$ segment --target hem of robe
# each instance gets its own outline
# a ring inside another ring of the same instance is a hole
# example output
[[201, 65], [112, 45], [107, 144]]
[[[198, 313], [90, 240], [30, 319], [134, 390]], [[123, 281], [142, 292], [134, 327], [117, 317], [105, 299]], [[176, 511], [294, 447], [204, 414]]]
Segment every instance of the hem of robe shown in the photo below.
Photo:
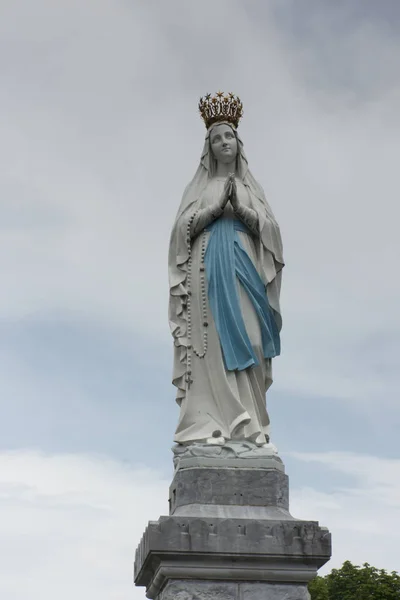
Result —
[[[180, 444], [185, 445], [197, 443], [203, 443], [208, 439], [213, 437], [213, 433], [218, 430], [221, 431], [221, 436], [228, 440], [233, 439], [232, 434], [236, 428], [240, 425], [245, 426], [251, 422], [251, 418], [248, 412], [244, 411], [243, 413], [234, 419], [234, 420], [229, 427], [229, 431], [220, 429], [217, 427], [212, 430], [210, 428], [210, 434], [200, 438], [187, 437], [184, 431], [174, 436], [174, 442]], [[264, 432], [260, 431], [257, 435]]]

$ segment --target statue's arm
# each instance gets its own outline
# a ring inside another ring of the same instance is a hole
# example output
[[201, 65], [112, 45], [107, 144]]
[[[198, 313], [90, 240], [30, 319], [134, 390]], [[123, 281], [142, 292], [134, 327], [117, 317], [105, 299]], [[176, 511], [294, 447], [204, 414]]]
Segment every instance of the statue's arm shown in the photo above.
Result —
[[236, 183], [234, 180], [232, 186], [232, 191], [230, 199], [233, 210], [235, 214], [247, 227], [254, 235], [259, 235], [259, 220], [257, 212], [253, 209], [242, 204], [239, 200]]

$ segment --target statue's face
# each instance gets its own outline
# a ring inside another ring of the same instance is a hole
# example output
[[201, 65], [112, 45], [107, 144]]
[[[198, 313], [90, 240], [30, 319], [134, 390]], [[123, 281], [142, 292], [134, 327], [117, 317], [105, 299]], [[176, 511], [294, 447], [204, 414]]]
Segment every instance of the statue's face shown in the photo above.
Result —
[[221, 124], [215, 126], [212, 130], [210, 136], [210, 140], [212, 151], [217, 162], [221, 162], [227, 164], [231, 163], [236, 159], [237, 151], [237, 139], [231, 127], [226, 124]]

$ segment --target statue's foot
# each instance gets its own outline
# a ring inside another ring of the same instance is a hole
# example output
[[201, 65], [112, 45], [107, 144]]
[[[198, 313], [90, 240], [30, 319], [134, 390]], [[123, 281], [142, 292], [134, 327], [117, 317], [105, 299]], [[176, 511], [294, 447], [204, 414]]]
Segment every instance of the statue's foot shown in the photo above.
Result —
[[263, 447], [270, 442], [269, 437], [270, 436], [263, 434], [265, 433], [260, 433], [255, 437], [249, 438], [248, 441], [253, 443], [254, 444], [259, 447]]
[[275, 445], [269, 442], [264, 444], [261, 447], [271, 451], [273, 453], [277, 455], [278, 455], [278, 451]]
[[218, 437], [215, 437], [207, 438], [206, 443], [212, 445], [224, 445], [226, 441], [224, 437], [222, 436]]

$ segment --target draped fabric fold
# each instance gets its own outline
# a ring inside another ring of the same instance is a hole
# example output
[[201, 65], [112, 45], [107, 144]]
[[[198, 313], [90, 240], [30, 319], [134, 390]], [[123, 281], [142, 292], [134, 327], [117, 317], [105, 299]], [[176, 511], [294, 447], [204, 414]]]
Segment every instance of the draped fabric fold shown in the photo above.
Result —
[[208, 297], [216, 328], [218, 332], [226, 368], [231, 371], [236, 370], [243, 370], [260, 363], [253, 349], [246, 329], [241, 310], [238, 289], [238, 281], [244, 287], [253, 305], [260, 323], [264, 358], [271, 358], [277, 356], [280, 352], [279, 332], [270, 307], [263, 282], [246, 251], [243, 247], [237, 232], [250, 233], [242, 221], [224, 218], [219, 218], [206, 228], [211, 232], [205, 257], [205, 261], [208, 284]]

